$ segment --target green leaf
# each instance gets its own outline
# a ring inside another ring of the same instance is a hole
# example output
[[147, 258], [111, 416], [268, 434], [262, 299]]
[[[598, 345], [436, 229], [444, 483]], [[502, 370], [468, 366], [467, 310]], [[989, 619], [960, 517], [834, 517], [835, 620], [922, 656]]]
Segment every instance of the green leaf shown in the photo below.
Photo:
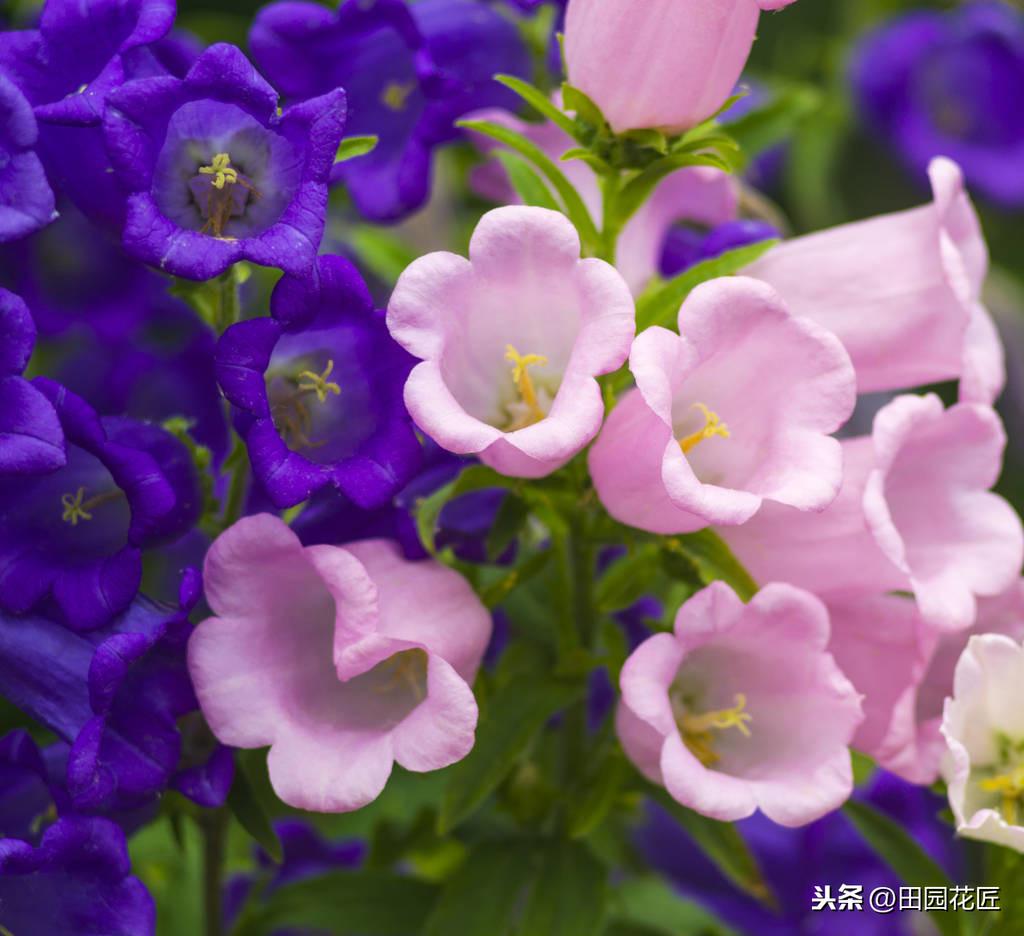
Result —
[[566, 162], [576, 160], [583, 161], [593, 169], [598, 175], [611, 175], [615, 173], [610, 165], [600, 157], [588, 149], [581, 147], [577, 147], [569, 150], [562, 154], [559, 161]]
[[698, 532], [662, 539], [663, 548], [684, 556], [693, 563], [705, 585], [715, 581], [725, 581], [743, 601], [749, 601], [758, 590], [756, 583], [718, 534], [709, 528]]
[[647, 543], [613, 562], [601, 578], [595, 591], [595, 607], [599, 612], [610, 613], [626, 608], [635, 603], [647, 590], [653, 581], [658, 571], [658, 557], [660, 546], [656, 543]]
[[544, 181], [527, 161], [514, 152], [499, 150], [495, 154], [507, 173], [509, 180], [519, 197], [525, 205], [546, 208], [557, 211], [561, 210], [557, 202]]
[[326, 874], [279, 887], [265, 903], [249, 906], [233, 932], [233, 936], [263, 936], [284, 927], [323, 930], [338, 936], [406, 936], [417, 931], [424, 917], [432, 911], [439, 891], [435, 885], [407, 876], [386, 872], [364, 870]]
[[562, 100], [565, 110], [576, 114], [578, 118], [594, 129], [601, 130], [609, 127], [602, 112], [596, 103], [582, 91], [567, 83], [562, 84]]
[[520, 533], [527, 521], [529, 514], [528, 506], [525, 501], [515, 495], [505, 495], [486, 539], [486, 556], [492, 562], [499, 559]]
[[682, 898], [662, 879], [654, 875], [647, 875], [625, 881], [617, 887], [614, 895], [613, 912], [615, 924], [609, 932], [626, 934], [641, 933], [662, 936], [693, 936], [697, 934], [712, 933], [724, 934], [729, 931], [709, 913], [697, 904]]
[[652, 792], [653, 799], [681, 825], [707, 856], [735, 885], [758, 900], [772, 906], [776, 900], [764, 880], [756, 859], [735, 825], [707, 818], [678, 804], [663, 790], [657, 789]]
[[453, 769], [445, 794], [439, 819], [439, 833], [445, 835], [471, 815], [508, 775], [536, 735], [553, 715], [581, 698], [586, 690], [583, 683], [531, 678], [520, 678], [499, 689], [488, 705], [487, 714], [478, 727], [475, 746], [469, 755]]
[[607, 870], [583, 844], [577, 842], [555, 841], [544, 855], [538, 877], [517, 933], [521, 936], [592, 936], [599, 931], [604, 915], [607, 896]]
[[129, 839], [128, 845], [133, 874], [137, 875], [152, 895], [159, 909], [156, 922], [156, 936], [178, 936], [201, 933], [203, 923], [201, 857], [203, 844], [197, 825], [189, 820], [180, 824], [181, 842], [176, 837], [177, 833], [171, 821], [155, 821], [143, 827]]
[[628, 776], [628, 765], [617, 747], [611, 746], [605, 757], [601, 758], [590, 773], [587, 783], [579, 794], [573, 798], [569, 808], [569, 836], [575, 839], [583, 838], [599, 826], [608, 815], [620, 793]]
[[650, 149], [662, 155], [666, 155], [669, 151], [669, 143], [664, 133], [654, 129], [634, 129], [621, 134], [621, 138], [629, 141], [641, 147]]
[[739, 273], [778, 243], [774, 238], [730, 250], [717, 257], [699, 263], [643, 296], [637, 306], [637, 332], [652, 326], [659, 326], [676, 330], [678, 311], [689, 293], [697, 286], [709, 280]]
[[345, 137], [341, 142], [335, 155], [335, 164], [368, 154], [375, 149], [379, 141], [379, 137], [372, 135]]
[[585, 245], [598, 245], [600, 238], [594, 223], [580, 195], [553, 161], [534, 143], [522, 135], [505, 127], [484, 120], [459, 120], [457, 125], [501, 142], [533, 163], [553, 186], [564, 204], [565, 213], [576, 227]]
[[234, 816], [246, 831], [277, 864], [283, 861], [283, 850], [279, 839], [272, 825], [265, 805], [260, 798], [246, 771], [241, 757], [236, 759], [235, 776], [226, 802]]
[[808, 86], [795, 86], [782, 91], [766, 106], [753, 111], [735, 120], [724, 122], [729, 134], [739, 143], [744, 156], [748, 160], [790, 137], [801, 122], [821, 106], [822, 96], [818, 90]]
[[[422, 936], [502, 936], [510, 930], [510, 923], [522, 894], [534, 877], [535, 869], [529, 849], [518, 843], [492, 842], [479, 844], [445, 885], [436, 906], [423, 925]], [[410, 927], [408, 932], [417, 932], [418, 928]]]
[[352, 247], [368, 271], [386, 283], [394, 283], [405, 269], [417, 256], [417, 252], [389, 231], [382, 228], [369, 225], [353, 225], [345, 229], [345, 239]]
[[[906, 885], [912, 886], [949, 888], [952, 884], [947, 875], [910, 835], [903, 827], [871, 806], [859, 801], [850, 799], [843, 807], [843, 811], [867, 842]], [[949, 912], [935, 912], [930, 915], [932, 921], [944, 936], [955, 936], [959, 931], [958, 914]]]
[[547, 118], [574, 139], [578, 139], [578, 130], [575, 122], [560, 110], [548, 97], [544, 92], [532, 85], [514, 76], [506, 74], [497, 74], [495, 80], [507, 87], [522, 98], [543, 116]]
[[455, 479], [416, 503], [416, 525], [420, 540], [426, 550], [432, 555], [436, 554], [436, 537], [438, 521], [445, 506], [452, 500], [461, 495], [469, 492], [491, 488], [514, 489], [518, 487], [517, 481], [502, 475], [485, 466], [472, 466], [464, 471]]

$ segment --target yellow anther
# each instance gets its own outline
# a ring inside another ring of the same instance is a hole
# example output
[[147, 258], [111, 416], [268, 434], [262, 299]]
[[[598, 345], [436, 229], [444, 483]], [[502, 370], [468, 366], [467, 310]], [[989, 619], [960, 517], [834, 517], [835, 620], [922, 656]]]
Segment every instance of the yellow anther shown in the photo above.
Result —
[[62, 520], [76, 527], [79, 520], [92, 520], [92, 514], [88, 512], [89, 504], [83, 502], [85, 487], [79, 487], [74, 495], [66, 492], [60, 500], [64, 508]]
[[536, 354], [521, 355], [513, 345], [509, 344], [506, 347], [505, 359], [513, 364], [512, 378], [521, 398], [527, 409], [529, 418], [527, 425], [543, 420], [546, 416], [539, 403], [534, 385], [528, 369], [532, 366], [545, 366], [548, 362], [547, 356]]
[[416, 88], [415, 82], [396, 82], [392, 81], [386, 86], [381, 94], [380, 100], [390, 109], [397, 112], [404, 110], [410, 96]]
[[379, 693], [390, 692], [403, 684], [411, 690], [417, 701], [422, 701], [425, 697], [425, 682], [427, 662], [427, 653], [418, 647], [405, 651], [401, 651], [382, 663], [380, 667], [381, 671], [388, 674], [389, 678], [375, 687], [375, 691]]
[[721, 421], [719, 415], [708, 408], [705, 404], [699, 402], [693, 404], [692, 408], [700, 409], [706, 422], [702, 428], [677, 441], [684, 454], [688, 453], [704, 440], [717, 436], [728, 439], [731, 435], [727, 425]]
[[230, 156], [226, 153], [219, 153], [214, 156], [211, 164], [207, 166], [201, 166], [198, 170], [199, 174], [213, 175], [212, 187], [223, 190], [226, 184], [233, 185], [238, 182], [238, 171], [230, 166]]
[[739, 692], [735, 697], [735, 707], [712, 711], [697, 715], [685, 712], [677, 717], [677, 722], [682, 733], [685, 744], [704, 766], [710, 766], [718, 761], [719, 757], [714, 748], [714, 732], [735, 728], [745, 737], [751, 737], [751, 731], [747, 723], [752, 722], [752, 717], [746, 710], [746, 696]]
[[1024, 764], [1005, 773], [982, 779], [979, 783], [980, 789], [986, 792], [1001, 794], [1001, 812], [1008, 825], [1018, 825], [1021, 801], [1024, 796]]
[[302, 371], [298, 376], [305, 381], [298, 384], [298, 389], [315, 393], [320, 403], [325, 403], [329, 394], [340, 395], [341, 389], [337, 383], [327, 379], [333, 371], [334, 367], [333, 359], [330, 359], [323, 373], [318, 375], [310, 371]]

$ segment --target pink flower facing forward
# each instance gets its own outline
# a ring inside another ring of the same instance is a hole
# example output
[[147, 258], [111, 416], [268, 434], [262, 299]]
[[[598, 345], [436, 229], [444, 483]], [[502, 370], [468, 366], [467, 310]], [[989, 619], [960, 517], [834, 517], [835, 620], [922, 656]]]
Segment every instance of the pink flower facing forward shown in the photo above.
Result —
[[621, 675], [622, 700], [617, 716], [617, 730], [627, 755], [652, 782], [663, 784], [677, 802], [713, 818], [729, 822], [749, 816], [758, 808], [774, 821], [788, 827], [806, 824], [839, 806], [851, 794], [852, 778], [848, 745], [862, 717], [858, 695], [828, 654], [829, 624], [826, 608], [811, 594], [782, 584], [765, 586], [746, 606], [725, 583], [716, 582], [690, 599], [677, 613], [674, 634], [661, 633], [642, 643], [627, 661]]
[[947, 783], [950, 806], [956, 820], [958, 835], [993, 842], [1024, 852], [1024, 648], [1014, 640], [998, 633], [972, 637], [956, 666], [952, 698], [946, 699], [941, 730], [949, 748], [942, 770]]
[[269, 514], [243, 518], [215, 541], [205, 562], [206, 597], [216, 616], [199, 624], [189, 643], [189, 668], [202, 711], [220, 742], [242, 748], [271, 747], [268, 762], [271, 783], [281, 800], [297, 808], [339, 813], [362, 807], [381, 794], [395, 762], [412, 771], [433, 771], [462, 759], [472, 748], [478, 711], [470, 686], [489, 638], [492, 621], [463, 578], [436, 563], [407, 563], [387, 541], [361, 542], [344, 547], [304, 546], [283, 522]]
[[844, 477], [840, 495], [826, 511], [814, 517], [771, 504], [744, 527], [722, 531], [725, 538], [755, 579], [784, 581], [813, 590], [828, 602], [901, 590], [913, 591], [924, 619], [943, 630], [970, 628], [976, 618], [976, 597], [997, 597], [1019, 576], [1024, 550], [1020, 519], [1002, 498], [988, 491], [998, 477], [1006, 438], [998, 417], [989, 406], [960, 403], [945, 411], [938, 397], [905, 395], [895, 399], [877, 414], [872, 437], [843, 441]]
[[837, 494], [841, 481], [841, 448], [830, 435], [849, 417], [855, 402], [854, 373], [839, 340], [815, 323], [793, 317], [771, 287], [745, 277], [712, 280], [693, 290], [679, 313], [680, 335], [659, 327], [647, 328], [634, 342], [629, 363], [638, 388], [626, 394], [612, 412], [590, 455], [590, 471], [604, 507], [619, 521], [654, 533], [671, 534], [693, 531], [712, 524], [741, 524], [756, 513], [766, 498], [804, 510], [822, 510]]
[[[615, 265], [635, 295], [639, 295], [657, 272], [663, 243], [671, 227], [682, 220], [713, 228], [737, 217], [740, 186], [733, 176], [712, 167], [689, 167], [671, 173], [654, 190], [650, 197], [624, 227], [618, 238]], [[504, 110], [486, 110], [470, 116], [507, 127], [529, 138], [556, 162], [576, 144], [567, 134], [553, 123], [528, 123]], [[599, 217], [602, 201], [598, 177], [591, 167], [579, 159], [560, 163], [560, 167], [581, 196], [592, 216]], [[508, 203], [515, 201], [516, 196], [502, 166], [495, 161], [480, 166], [472, 180], [474, 188], [487, 198]], [[500, 147], [488, 138], [474, 134], [473, 140], [482, 151], [489, 152]]]
[[480, 221], [470, 243], [469, 260], [451, 253], [432, 253], [413, 262], [399, 278], [388, 309], [387, 325], [395, 339], [423, 362], [412, 371], [405, 388], [405, 402], [416, 423], [443, 447], [458, 454], [478, 454], [482, 461], [505, 475], [532, 478], [542, 477], [560, 468], [587, 445], [599, 430], [605, 412], [596, 376], [616, 370], [626, 358], [635, 329], [635, 311], [628, 287], [616, 270], [598, 259], [580, 259], [580, 241], [574, 226], [561, 214], [541, 208], [507, 207], [488, 212]]
[[979, 300], [988, 265], [988, 251], [973, 207], [964, 189], [961, 170], [948, 159], [938, 158], [929, 167], [934, 197], [931, 204], [797, 238], [773, 248], [743, 272], [773, 285], [797, 315], [806, 316], [830, 329], [842, 340], [856, 368], [859, 392], [895, 390], [955, 378], [961, 379], [961, 400], [991, 404], [1002, 389], [1006, 377], [1001, 344], [993, 322]]
[[1024, 585], [1018, 579], [1004, 595], [979, 600], [976, 624], [967, 630], [942, 632], [921, 619], [913, 599], [895, 595], [881, 595], [828, 604], [833, 632], [829, 648], [841, 669], [864, 696], [865, 719], [854, 738], [853, 747], [873, 757], [879, 765], [913, 783], [928, 785], [937, 780], [946, 744], [939, 733], [944, 699], [952, 693], [955, 664], [972, 636], [998, 632], [1018, 640], [1024, 638]]
[[595, 100], [616, 133], [640, 128], [661, 128], [674, 133], [688, 128], [712, 116], [724, 103], [737, 83], [753, 44], [760, 11], [780, 9], [794, 0], [642, 0], [570, 0], [566, 17], [565, 52], [570, 83]]

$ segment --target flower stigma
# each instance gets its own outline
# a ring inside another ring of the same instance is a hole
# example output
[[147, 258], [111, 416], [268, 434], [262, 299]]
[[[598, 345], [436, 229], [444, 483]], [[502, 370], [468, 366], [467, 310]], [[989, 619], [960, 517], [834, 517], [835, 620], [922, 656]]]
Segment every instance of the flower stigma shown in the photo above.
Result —
[[1019, 825], [1021, 820], [1021, 804], [1024, 799], [1024, 763], [1019, 759], [1024, 750], [1024, 742], [1013, 743], [1003, 735], [998, 735], [997, 740], [1001, 773], [979, 780], [979, 787], [983, 792], [999, 794], [1000, 798], [1000, 813], [1009, 825]]
[[708, 408], [705, 404], [698, 402], [693, 404], [691, 408], [699, 409], [703, 414], [705, 421], [704, 426], [696, 431], [678, 440], [682, 452], [686, 454], [693, 450], [696, 446], [705, 440], [716, 436], [727, 439], [732, 436], [727, 425], [721, 421], [719, 415]]
[[506, 347], [505, 359], [513, 364], [512, 379], [519, 394], [525, 413], [513, 422], [510, 432], [542, 421], [546, 415], [540, 405], [532, 378], [529, 372], [530, 366], [545, 366], [548, 362], [547, 356], [536, 354], [521, 354], [513, 345], [509, 344]]
[[381, 102], [392, 111], [401, 112], [406, 108], [410, 96], [416, 87], [415, 82], [399, 82], [393, 81], [386, 86], [381, 94]]
[[735, 704], [732, 708], [715, 710], [700, 714], [694, 714], [683, 709], [679, 699], [673, 696], [673, 707], [676, 712], [676, 721], [681, 731], [684, 743], [705, 767], [713, 766], [720, 758], [714, 748], [715, 732], [736, 728], [745, 737], [749, 738], [752, 734], [748, 724], [754, 719], [746, 710], [746, 696], [740, 692], [734, 696]]
[[118, 490], [110, 491], [96, 495], [88, 500], [84, 499], [86, 488], [81, 485], [74, 494], [66, 493], [62, 495], [61, 502], [63, 509], [62, 520], [75, 528], [81, 520], [88, 521], [93, 519], [92, 510], [106, 502], [122, 497], [122, 492]]
[[293, 387], [288, 394], [278, 399], [272, 399], [272, 415], [276, 426], [292, 450], [320, 448], [326, 443], [312, 440], [310, 436], [313, 426], [313, 414], [309, 405], [309, 398], [314, 395], [318, 404], [325, 404], [331, 396], [341, 396], [341, 388], [338, 383], [329, 379], [334, 369], [334, 359], [329, 359], [325, 368], [320, 374], [305, 369], [287, 381]]
[[244, 216], [249, 200], [260, 198], [260, 193], [238, 169], [232, 165], [229, 153], [216, 153], [208, 165], [199, 166], [191, 188], [206, 220], [199, 232], [221, 239], [232, 239], [224, 236], [224, 231], [231, 218]]

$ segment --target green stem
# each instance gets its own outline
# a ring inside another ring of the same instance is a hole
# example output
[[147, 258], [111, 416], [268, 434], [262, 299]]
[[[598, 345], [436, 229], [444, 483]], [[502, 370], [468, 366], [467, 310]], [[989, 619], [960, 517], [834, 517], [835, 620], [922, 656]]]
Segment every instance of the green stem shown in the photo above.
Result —
[[231, 469], [231, 477], [227, 496], [221, 520], [221, 529], [224, 530], [233, 525], [240, 518], [243, 513], [248, 486], [249, 469], [250, 465], [246, 448], [244, 442], [240, 438], [236, 438], [235, 445], [225, 465]]
[[215, 326], [218, 333], [222, 333], [231, 325], [237, 322], [240, 316], [240, 303], [238, 281], [234, 265], [217, 278], [217, 305]]
[[617, 243], [621, 228], [621, 224], [617, 218], [617, 201], [621, 186], [621, 174], [617, 170], [613, 176], [601, 176], [602, 206], [602, 220], [601, 241], [599, 257], [610, 264], [614, 265], [616, 261]]
[[223, 807], [206, 814], [199, 821], [203, 836], [203, 885], [204, 931], [205, 936], [223, 936], [223, 897], [224, 871], [228, 825], [228, 811]]

